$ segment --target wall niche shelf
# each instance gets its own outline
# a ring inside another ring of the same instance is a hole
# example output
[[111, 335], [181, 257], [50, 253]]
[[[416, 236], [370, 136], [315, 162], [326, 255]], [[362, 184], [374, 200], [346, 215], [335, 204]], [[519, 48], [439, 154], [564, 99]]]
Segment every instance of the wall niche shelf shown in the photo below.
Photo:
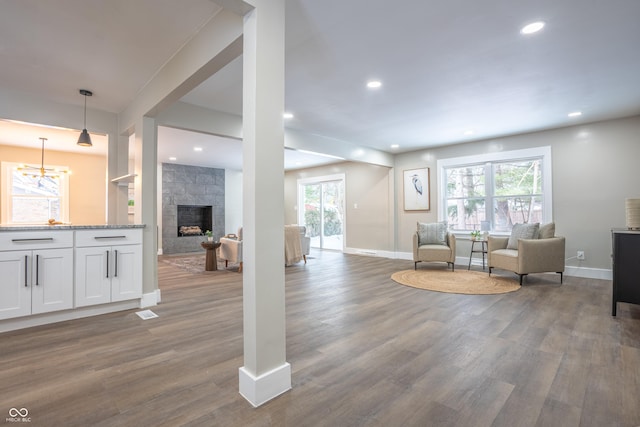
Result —
[[112, 179], [111, 182], [116, 183], [121, 186], [127, 186], [131, 183], [133, 183], [137, 174], [128, 174]]

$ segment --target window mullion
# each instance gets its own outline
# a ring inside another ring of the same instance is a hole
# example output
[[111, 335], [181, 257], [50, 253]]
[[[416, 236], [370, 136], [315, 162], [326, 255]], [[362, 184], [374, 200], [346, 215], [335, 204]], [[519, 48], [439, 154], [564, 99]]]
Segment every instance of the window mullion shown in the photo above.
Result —
[[485, 165], [485, 207], [486, 211], [485, 216], [485, 220], [489, 222], [489, 229], [493, 231], [494, 225], [494, 195], [495, 191], [494, 184], [494, 176], [493, 163], [488, 161]]

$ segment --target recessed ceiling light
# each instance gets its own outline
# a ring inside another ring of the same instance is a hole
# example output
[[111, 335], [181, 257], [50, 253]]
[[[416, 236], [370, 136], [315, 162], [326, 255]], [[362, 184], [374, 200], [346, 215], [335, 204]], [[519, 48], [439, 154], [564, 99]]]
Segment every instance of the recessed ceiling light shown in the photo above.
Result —
[[285, 112], [284, 114], [283, 112], [283, 118], [286, 119], [291, 119], [295, 116], [293, 114], [289, 112]]
[[537, 21], [539, 22], [534, 22], [529, 24], [525, 26], [520, 30], [521, 34], [532, 34], [537, 32], [541, 30], [545, 25], [545, 23], [541, 21]]
[[572, 112], [568, 114], [568, 117], [578, 117], [582, 115], [582, 112], [578, 111], [574, 111], [576, 112]]
[[204, 150], [200, 147], [194, 147], [194, 149], [193, 150], [197, 152], [200, 152]]
[[467, 130], [462, 134], [469, 136], [467, 135], [471, 135], [475, 132], [472, 130]]
[[175, 157], [169, 157], [169, 160], [171, 161], [175, 161], [178, 159]]
[[382, 85], [381, 81], [377, 80], [371, 80], [367, 82], [367, 87], [371, 89], [373, 89], [380, 88]]
[[399, 148], [399, 144], [392, 144], [390, 147], [393, 149], [395, 149]]

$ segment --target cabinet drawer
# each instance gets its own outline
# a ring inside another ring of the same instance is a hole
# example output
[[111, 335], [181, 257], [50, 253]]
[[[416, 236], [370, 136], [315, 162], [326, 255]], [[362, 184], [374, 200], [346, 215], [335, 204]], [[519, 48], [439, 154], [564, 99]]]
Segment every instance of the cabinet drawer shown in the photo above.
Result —
[[62, 248], [73, 247], [73, 231], [69, 230], [59, 230], [43, 231], [39, 230], [37, 231], [20, 231], [0, 232], [0, 251], [25, 250], [32, 250], [52, 248]]
[[76, 247], [83, 247], [106, 246], [117, 245], [138, 244], [142, 243], [142, 229], [96, 229], [94, 230], [80, 230], [76, 231]]

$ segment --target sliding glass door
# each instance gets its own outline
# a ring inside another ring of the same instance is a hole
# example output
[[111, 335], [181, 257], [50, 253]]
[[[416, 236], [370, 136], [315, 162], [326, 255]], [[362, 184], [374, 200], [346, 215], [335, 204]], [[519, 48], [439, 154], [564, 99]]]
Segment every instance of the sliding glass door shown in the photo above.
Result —
[[336, 175], [338, 176], [321, 177], [303, 180], [299, 180], [299, 223], [305, 225], [307, 229], [307, 234], [311, 239], [311, 246], [317, 248], [324, 249], [343, 250], [344, 242], [344, 175]]

